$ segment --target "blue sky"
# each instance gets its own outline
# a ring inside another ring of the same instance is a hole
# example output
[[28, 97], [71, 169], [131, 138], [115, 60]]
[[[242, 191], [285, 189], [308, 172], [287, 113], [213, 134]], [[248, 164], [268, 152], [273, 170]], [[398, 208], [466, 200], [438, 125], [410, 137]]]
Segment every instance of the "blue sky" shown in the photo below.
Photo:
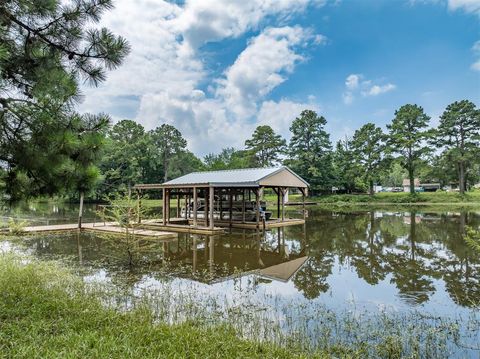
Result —
[[391, 121], [397, 108], [406, 103], [416, 103], [423, 106], [435, 124], [445, 107], [454, 100], [468, 99], [480, 105], [480, 0], [351, 0], [258, 0], [228, 1], [200, 0], [181, 2], [168, 2], [160, 0], [117, 0], [115, 9], [104, 17], [103, 24], [130, 41], [133, 50], [122, 68], [110, 73], [107, 82], [98, 88], [84, 88], [85, 100], [80, 109], [84, 111], [109, 113], [115, 120], [127, 118], [137, 121], [149, 129], [168, 122], [180, 129], [189, 142], [189, 148], [200, 156], [228, 146], [240, 147], [258, 124], [268, 124], [285, 137], [289, 137], [288, 127], [302, 109], [309, 108], [326, 117], [333, 141], [350, 135], [365, 122], [373, 122], [382, 127]]

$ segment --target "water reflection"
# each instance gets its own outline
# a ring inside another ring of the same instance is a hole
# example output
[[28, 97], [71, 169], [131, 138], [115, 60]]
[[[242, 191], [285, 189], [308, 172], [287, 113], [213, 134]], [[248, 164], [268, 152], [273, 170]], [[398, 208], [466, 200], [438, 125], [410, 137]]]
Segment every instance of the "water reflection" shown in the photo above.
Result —
[[[182, 235], [176, 240], [165, 243], [149, 244], [148, 251], [142, 252], [139, 263], [131, 269], [125, 265], [125, 254], [115, 241], [85, 233], [69, 235], [29, 237], [23, 242], [39, 256], [69, 259], [92, 271], [102, 271], [113, 282], [123, 286], [132, 286], [149, 276], [155, 278], [174, 278], [213, 285], [244, 275], [256, 275], [258, 283], [280, 293], [286, 287], [278, 283], [286, 282], [293, 287], [297, 294], [309, 299], [331, 298], [333, 302], [344, 301], [348, 294], [369, 302], [401, 303], [406, 306], [429, 305], [433, 307], [438, 305], [470, 307], [480, 296], [480, 259], [466, 247], [462, 238], [466, 226], [480, 224], [480, 214], [472, 212], [446, 213], [367, 211], [334, 212], [311, 209], [306, 225], [271, 230], [264, 233], [245, 230], [217, 236]], [[62, 213], [62, 208], [56, 208], [54, 212]]]

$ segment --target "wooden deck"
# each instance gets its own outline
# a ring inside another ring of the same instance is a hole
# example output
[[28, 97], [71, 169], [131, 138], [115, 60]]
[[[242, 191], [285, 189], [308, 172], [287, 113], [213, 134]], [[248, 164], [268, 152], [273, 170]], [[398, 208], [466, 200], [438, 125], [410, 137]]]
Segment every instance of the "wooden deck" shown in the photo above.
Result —
[[[26, 233], [40, 233], [61, 232], [78, 230], [78, 224], [62, 224], [54, 225], [32, 226], [27, 226], [22, 230]], [[82, 224], [81, 231], [90, 231], [102, 233], [117, 234], [124, 234], [126, 230], [112, 222], [104, 224], [95, 223], [86, 223]], [[135, 235], [141, 237], [153, 237], [159, 239], [173, 239], [178, 237], [178, 233], [164, 231], [150, 230], [142, 228], [135, 229]]]
[[202, 226], [193, 227], [193, 224], [187, 222], [187, 220], [179, 218], [171, 218], [170, 223], [164, 226], [161, 220], [145, 220], [141, 222], [141, 228], [157, 231], [162, 230], [179, 233], [201, 234], [204, 235], [214, 235], [221, 234], [225, 233], [225, 229], [220, 227], [215, 227], [212, 229], [208, 227]]
[[[215, 225], [214, 230], [208, 227], [202, 226], [193, 227], [193, 221], [180, 218], [171, 218], [170, 223], [164, 226], [160, 219], [153, 219], [142, 221], [141, 228], [156, 230], [160, 229], [168, 231], [183, 233], [201, 234], [208, 235], [213, 235], [225, 233], [225, 228], [229, 228], [248, 229], [255, 230], [257, 226], [256, 222], [247, 222], [233, 221], [230, 227], [230, 221], [225, 221], [215, 220]], [[273, 218], [265, 222], [265, 229], [268, 229], [282, 227], [297, 225], [303, 225], [306, 221], [302, 219], [295, 219], [287, 218], [283, 221], [275, 218]], [[263, 230], [263, 223], [260, 221], [258, 228]]]

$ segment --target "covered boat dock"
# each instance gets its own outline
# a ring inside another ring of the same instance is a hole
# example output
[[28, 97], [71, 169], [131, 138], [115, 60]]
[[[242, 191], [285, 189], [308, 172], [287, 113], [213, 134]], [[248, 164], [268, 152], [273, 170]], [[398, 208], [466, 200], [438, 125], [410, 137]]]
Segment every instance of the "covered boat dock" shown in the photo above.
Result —
[[[202, 172], [194, 172], [160, 184], [138, 184], [134, 187], [139, 193], [139, 206], [142, 192], [150, 190], [162, 190], [162, 197], [163, 201], [161, 221], [149, 221], [144, 224], [145, 228], [152, 228], [165, 229], [171, 231], [210, 234], [222, 232], [224, 227], [250, 229], [264, 229], [305, 223], [305, 198], [308, 194], [308, 183], [287, 167], [272, 167], [268, 168], [240, 169]], [[287, 218], [285, 214], [285, 199], [288, 189], [298, 189], [302, 196], [302, 218]], [[271, 189], [276, 195], [276, 209], [277, 217], [273, 217], [266, 204], [261, 198], [265, 189]], [[177, 201], [176, 214], [172, 217], [170, 206], [172, 200]]]

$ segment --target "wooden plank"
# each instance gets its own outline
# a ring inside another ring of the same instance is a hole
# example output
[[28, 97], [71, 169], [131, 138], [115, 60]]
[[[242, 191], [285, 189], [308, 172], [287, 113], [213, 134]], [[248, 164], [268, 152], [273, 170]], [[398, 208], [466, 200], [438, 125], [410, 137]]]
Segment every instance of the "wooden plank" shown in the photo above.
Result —
[[[33, 226], [28, 226], [24, 228], [24, 232], [33, 234], [35, 233], [39, 233], [62, 232], [67, 231], [78, 230], [78, 224], [61, 224], [55, 225]], [[81, 230], [85, 230], [97, 232], [103, 232], [115, 234], [125, 234], [126, 230], [113, 222], [107, 222], [105, 226], [100, 225], [93, 223], [83, 223]], [[163, 231], [146, 230], [142, 228], [135, 228], [135, 236], [147, 237], [164, 238], [174, 238], [178, 237], [178, 233]]]
[[220, 227], [215, 227], [213, 230], [207, 227], [196, 227], [188, 225], [181, 225], [171, 224], [164, 226], [160, 223], [150, 223], [146, 224], [142, 224], [142, 228], [156, 230], [163, 230], [171, 232], [197, 234], [212, 235], [225, 233], [224, 229]]

